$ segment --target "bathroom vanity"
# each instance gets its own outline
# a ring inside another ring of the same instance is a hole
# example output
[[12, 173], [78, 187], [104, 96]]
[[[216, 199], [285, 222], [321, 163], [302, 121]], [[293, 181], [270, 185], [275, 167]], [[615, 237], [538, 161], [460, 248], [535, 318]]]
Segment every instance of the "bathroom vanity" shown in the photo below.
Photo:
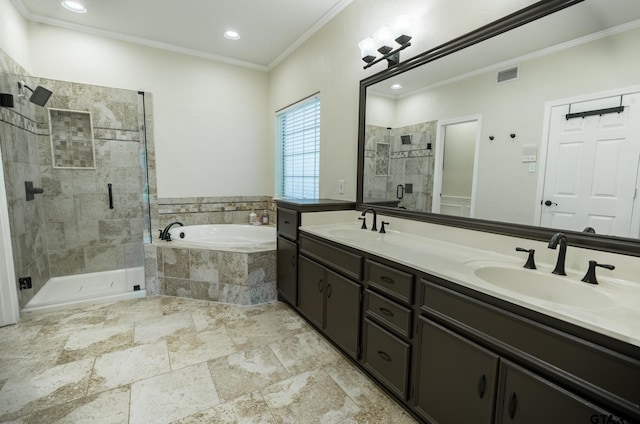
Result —
[[[428, 423], [512, 423], [569, 422], [573, 423], [640, 422], [640, 317], [633, 307], [638, 305], [640, 289], [636, 284], [611, 285], [605, 272], [598, 287], [577, 282], [574, 274], [550, 282], [558, 285], [558, 302], [541, 294], [502, 290], [500, 279], [512, 278], [515, 285], [521, 272], [530, 272], [544, 284], [550, 269], [544, 262], [537, 271], [521, 268], [527, 258], [461, 244], [388, 229], [386, 234], [360, 229], [356, 212], [342, 212], [329, 218], [343, 222], [325, 223], [309, 203], [298, 206], [293, 202], [278, 202], [278, 287], [280, 296], [416, 418]], [[496, 269], [509, 269], [507, 278]], [[400, 226], [401, 220], [392, 221], [391, 228]], [[488, 282], [495, 277], [498, 285]]]

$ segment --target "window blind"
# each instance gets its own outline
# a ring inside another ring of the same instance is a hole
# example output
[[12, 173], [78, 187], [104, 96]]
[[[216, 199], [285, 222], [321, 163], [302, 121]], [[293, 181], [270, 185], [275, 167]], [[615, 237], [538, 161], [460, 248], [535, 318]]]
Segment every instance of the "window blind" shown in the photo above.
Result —
[[278, 132], [277, 137], [280, 148], [281, 156], [279, 186], [277, 191], [281, 196], [299, 198], [319, 198], [319, 158], [320, 136], [320, 97], [316, 95], [290, 107], [277, 115], [277, 124]]

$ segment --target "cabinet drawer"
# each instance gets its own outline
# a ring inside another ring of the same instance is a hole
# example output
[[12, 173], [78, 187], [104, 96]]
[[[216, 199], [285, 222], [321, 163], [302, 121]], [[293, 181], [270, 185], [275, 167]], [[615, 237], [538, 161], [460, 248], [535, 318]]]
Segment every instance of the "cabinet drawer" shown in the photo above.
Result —
[[362, 256], [347, 251], [326, 243], [300, 235], [300, 251], [330, 267], [331, 267], [357, 280], [361, 280]]
[[278, 234], [286, 237], [292, 240], [297, 240], [297, 233], [299, 225], [299, 217], [298, 212], [288, 209], [283, 208], [279, 208], [277, 216], [277, 230]]
[[365, 319], [364, 326], [364, 332], [365, 344], [363, 358], [363, 365], [369, 371], [389, 389], [402, 399], [407, 400], [408, 376], [408, 369], [410, 361], [410, 346], [368, 319]]
[[414, 278], [411, 274], [368, 260], [366, 262], [368, 283], [386, 293], [397, 298], [402, 301], [411, 304], [413, 300], [413, 286]]
[[375, 293], [367, 289], [366, 296], [366, 309], [367, 315], [374, 317], [386, 325], [392, 330], [406, 337], [410, 337], [411, 321], [412, 311], [408, 308], [402, 306]]

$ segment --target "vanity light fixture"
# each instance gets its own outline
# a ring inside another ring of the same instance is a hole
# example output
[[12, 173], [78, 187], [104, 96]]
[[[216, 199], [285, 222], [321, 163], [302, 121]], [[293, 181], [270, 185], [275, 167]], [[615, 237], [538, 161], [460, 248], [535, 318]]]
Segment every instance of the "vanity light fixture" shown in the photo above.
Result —
[[[411, 45], [410, 41], [413, 35], [412, 28], [412, 19], [407, 15], [401, 15], [391, 22], [391, 27], [384, 26], [374, 33], [372, 37], [367, 38], [361, 41], [358, 45], [360, 49], [362, 60], [368, 64], [363, 67], [366, 69], [379, 62], [386, 59], [389, 67], [396, 65], [400, 62], [399, 52]], [[400, 46], [394, 49], [395, 44]], [[377, 58], [378, 53], [383, 55]]]
[[238, 40], [240, 37], [239, 33], [233, 30], [228, 30], [223, 33], [223, 35], [224, 37], [231, 40]]
[[75, 1], [66, 0], [61, 2], [62, 6], [68, 10], [73, 12], [82, 14], [87, 12], [87, 10], [85, 6], [80, 3]]

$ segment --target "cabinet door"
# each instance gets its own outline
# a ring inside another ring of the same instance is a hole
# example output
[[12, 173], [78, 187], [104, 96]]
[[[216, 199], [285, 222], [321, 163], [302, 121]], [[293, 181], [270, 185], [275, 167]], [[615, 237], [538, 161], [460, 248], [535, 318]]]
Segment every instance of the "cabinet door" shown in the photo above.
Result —
[[277, 242], [277, 282], [278, 294], [287, 302], [296, 307], [297, 295], [297, 245], [294, 243], [278, 235]]
[[298, 307], [301, 313], [313, 323], [319, 329], [323, 329], [324, 303], [324, 289], [325, 285], [324, 276], [324, 268], [320, 265], [309, 259], [304, 256], [300, 255], [298, 262], [299, 267], [298, 278]]
[[581, 398], [563, 389], [544, 379], [529, 372], [503, 359], [500, 368], [500, 379], [498, 404], [497, 423], [537, 424], [545, 422], [582, 423], [621, 423], [626, 422]]
[[415, 405], [417, 410], [425, 419], [442, 424], [453, 423], [491, 423], [493, 418], [496, 380], [498, 365], [498, 356], [429, 320], [419, 316], [419, 350]]
[[326, 270], [327, 283], [326, 288], [326, 302], [325, 331], [327, 335], [352, 357], [357, 359], [359, 342], [361, 307], [361, 288], [360, 284], [354, 282], [331, 271]]

